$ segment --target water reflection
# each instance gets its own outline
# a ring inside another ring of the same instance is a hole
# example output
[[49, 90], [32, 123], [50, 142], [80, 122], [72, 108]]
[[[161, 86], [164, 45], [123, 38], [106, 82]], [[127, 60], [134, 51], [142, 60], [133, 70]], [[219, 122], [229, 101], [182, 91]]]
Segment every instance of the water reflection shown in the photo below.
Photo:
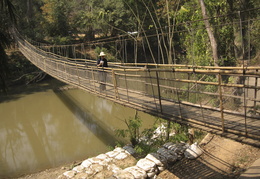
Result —
[[[114, 129], [125, 128], [124, 119], [134, 115], [135, 111], [79, 90], [59, 91], [54, 91], [49, 89], [43, 91], [24, 94], [9, 100], [1, 100], [0, 107], [0, 178], [5, 178], [17, 176], [26, 173], [31, 173], [40, 170], [57, 166], [77, 160], [81, 160], [108, 151], [108, 146], [113, 146], [117, 140], [114, 134]], [[154, 118], [148, 115], [141, 113], [141, 119], [149, 119], [144, 123], [146, 127], [153, 124]]]
[[[79, 120], [84, 126], [88, 128], [88, 130], [98, 138], [105, 144], [107, 145], [111, 145], [111, 141], [116, 141], [116, 139], [114, 136], [114, 131], [112, 130], [107, 126], [99, 120], [95, 119], [96, 118], [92, 115], [91, 111], [89, 111], [87, 107], [83, 105], [78, 101], [74, 98], [73, 99], [72, 95], [67, 92], [55, 92], [55, 93], [62, 101], [67, 107], [69, 109], [75, 114], [75, 118]], [[97, 106], [101, 108], [98, 108], [101, 110], [100, 114], [109, 114], [111, 115], [111, 108], [112, 110], [111, 104], [109, 105], [102, 105], [98, 104]], [[104, 109], [110, 109], [109, 111], [108, 111]], [[92, 111], [94, 107], [92, 105]], [[91, 102], [90, 105], [92, 104]]]

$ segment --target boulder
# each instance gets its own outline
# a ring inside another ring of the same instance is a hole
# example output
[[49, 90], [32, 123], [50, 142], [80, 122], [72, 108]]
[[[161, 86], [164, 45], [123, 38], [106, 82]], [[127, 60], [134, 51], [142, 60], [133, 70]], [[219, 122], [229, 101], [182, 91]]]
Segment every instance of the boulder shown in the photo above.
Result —
[[72, 169], [78, 173], [84, 172], [85, 167], [81, 166], [83, 165], [79, 165], [75, 167]]
[[147, 178], [147, 175], [145, 171], [137, 166], [131, 166], [133, 167], [129, 167], [125, 169], [124, 170], [130, 173], [134, 176], [135, 179], [143, 179]]
[[115, 177], [117, 179], [135, 179], [135, 177], [130, 173], [126, 171], [122, 170], [120, 171], [119, 171], [112, 176]]
[[160, 161], [160, 157], [159, 154], [155, 153], [150, 153], [152, 154], [148, 154], [145, 158], [152, 161], [158, 166], [163, 167], [164, 165], [162, 161]]
[[62, 174], [68, 178], [72, 178], [76, 175], [76, 171], [70, 170], [72, 171], [67, 171]]
[[120, 160], [122, 160], [128, 157], [130, 155], [126, 154], [128, 153], [122, 152], [116, 156], [115, 155], [115, 159]]
[[164, 148], [159, 148], [157, 151], [157, 153], [164, 157], [165, 159], [166, 157], [167, 163], [172, 163], [176, 161], [177, 161], [178, 157], [178, 156], [177, 154], [173, 152], [174, 153], [168, 152], [170, 151]]
[[122, 148], [127, 151], [125, 152], [128, 153], [131, 155], [135, 154], [136, 152], [133, 147], [132, 145], [127, 145]]
[[146, 159], [141, 159], [137, 162], [136, 166], [137, 166], [147, 172], [154, 172], [156, 167], [156, 164], [150, 160]]
[[199, 157], [203, 152], [201, 148], [196, 144], [198, 143], [195, 143], [193, 144], [187, 148], [185, 152], [184, 153], [185, 157], [189, 159], [194, 159]]
[[83, 166], [85, 168], [91, 167], [89, 166], [93, 164], [87, 159], [88, 160], [84, 160], [81, 164], [81, 166]]

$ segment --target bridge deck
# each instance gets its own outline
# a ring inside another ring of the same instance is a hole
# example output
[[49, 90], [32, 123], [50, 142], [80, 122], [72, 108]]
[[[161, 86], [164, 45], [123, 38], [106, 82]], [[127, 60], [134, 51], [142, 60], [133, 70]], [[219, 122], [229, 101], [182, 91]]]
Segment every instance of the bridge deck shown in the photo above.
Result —
[[[89, 91], [95, 94], [122, 104], [129, 107], [134, 108], [140, 111], [143, 111], [152, 115], [164, 118], [171, 121], [187, 124], [196, 128], [216, 134], [255, 146], [260, 147], [260, 117], [246, 117], [240, 114], [226, 113], [224, 115], [224, 120], [225, 132], [222, 132], [222, 124], [221, 115], [219, 111], [215, 110], [197, 107], [192, 106], [188, 103], [184, 104], [184, 103], [181, 104], [177, 102], [171, 101], [164, 99], [161, 100], [162, 112], [160, 111], [160, 107], [154, 104], [158, 104], [158, 100], [149, 95], [137, 94], [134, 92], [122, 90], [118, 89], [118, 98], [115, 98], [114, 91], [114, 87], [107, 85], [105, 91], [99, 90], [95, 92], [91, 90]], [[99, 84], [96, 84], [96, 89], [99, 89]], [[245, 132], [245, 128], [246, 128], [248, 136]], [[245, 119], [246, 121], [246, 127], [245, 124]]]

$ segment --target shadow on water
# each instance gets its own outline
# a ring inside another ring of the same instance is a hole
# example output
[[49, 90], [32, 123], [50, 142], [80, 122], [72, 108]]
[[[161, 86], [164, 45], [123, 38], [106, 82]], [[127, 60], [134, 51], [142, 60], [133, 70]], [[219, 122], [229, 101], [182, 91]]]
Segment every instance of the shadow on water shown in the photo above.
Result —
[[114, 131], [110, 130], [110, 128], [102, 123], [101, 121], [93, 120], [93, 117], [89, 115], [92, 113], [86, 109], [88, 108], [86, 108], [78, 102], [70, 95], [58, 90], [55, 90], [54, 92], [68, 108], [73, 114], [76, 110], [77, 112], [77, 119], [84, 125], [98, 138], [106, 145], [115, 146], [116, 141], [118, 141], [118, 140], [114, 135]]
[[41, 82], [27, 85], [24, 85], [9, 87], [7, 94], [0, 93], [0, 103], [5, 102], [16, 100], [20, 99], [21, 97], [39, 92], [44, 92], [60, 87], [68, 85], [64, 83], [55, 79], [47, 79]]

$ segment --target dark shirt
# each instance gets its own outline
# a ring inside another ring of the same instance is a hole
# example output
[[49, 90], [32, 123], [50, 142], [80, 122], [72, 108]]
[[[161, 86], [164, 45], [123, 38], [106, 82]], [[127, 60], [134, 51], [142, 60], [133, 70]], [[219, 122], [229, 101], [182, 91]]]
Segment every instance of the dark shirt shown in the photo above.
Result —
[[108, 67], [108, 63], [106, 58], [101, 59], [100, 57], [97, 61], [97, 65], [101, 63], [100, 62], [102, 59], [104, 61], [103, 65], [99, 66], [102, 67]]

